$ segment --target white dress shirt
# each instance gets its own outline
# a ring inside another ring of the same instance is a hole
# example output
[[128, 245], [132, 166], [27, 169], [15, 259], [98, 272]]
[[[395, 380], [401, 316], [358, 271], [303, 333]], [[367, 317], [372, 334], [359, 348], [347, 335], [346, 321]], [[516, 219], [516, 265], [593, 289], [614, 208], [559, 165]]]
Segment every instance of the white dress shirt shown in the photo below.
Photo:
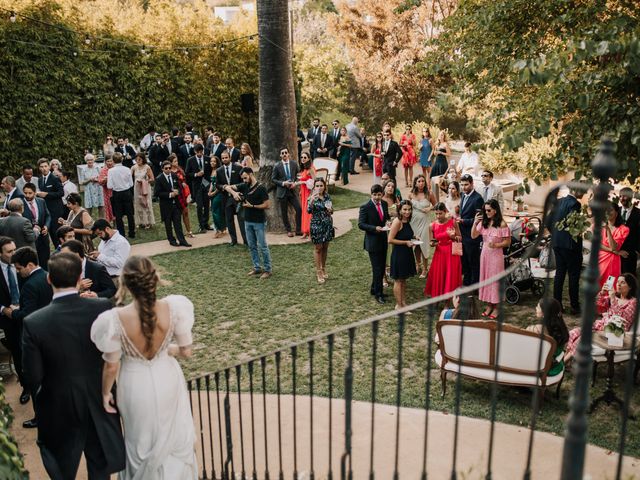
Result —
[[67, 199], [66, 201], [67, 196], [71, 193], [78, 193], [78, 188], [74, 183], [69, 180], [67, 180], [67, 181], [63, 183], [63, 189], [64, 195], [62, 200], [64, 205], [67, 205]]
[[111, 189], [115, 192], [119, 192], [127, 190], [133, 187], [133, 181], [131, 171], [129, 168], [125, 167], [121, 164], [116, 164], [114, 167], [108, 170], [107, 183], [107, 188]]
[[464, 174], [468, 173], [475, 177], [478, 176], [479, 170], [479, 158], [477, 153], [473, 151], [469, 153], [465, 152], [461, 155], [458, 166], [458, 169]]
[[129, 243], [119, 232], [115, 231], [111, 238], [107, 241], [101, 240], [101, 241], [98, 247], [99, 254], [96, 260], [100, 263], [105, 266], [107, 271], [110, 276], [116, 276], [121, 274], [123, 266], [129, 255], [131, 248]]
[[71, 295], [77, 294], [78, 292], [77, 288], [73, 287], [75, 288], [63, 289], [53, 294], [52, 299], [52, 301], [58, 298], [59, 298]]

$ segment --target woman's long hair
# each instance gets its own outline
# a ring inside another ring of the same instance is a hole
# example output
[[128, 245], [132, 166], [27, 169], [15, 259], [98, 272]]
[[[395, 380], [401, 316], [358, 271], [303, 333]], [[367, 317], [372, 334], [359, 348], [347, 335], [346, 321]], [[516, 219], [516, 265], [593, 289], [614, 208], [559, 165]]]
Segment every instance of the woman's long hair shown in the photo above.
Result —
[[[625, 273], [620, 276], [624, 277], [625, 281], [629, 287], [629, 291], [627, 299], [636, 298], [637, 292], [637, 279], [633, 274], [629, 273]], [[616, 293], [616, 296], [620, 297], [620, 293]]]
[[[492, 226], [498, 228], [500, 227], [503, 221], [503, 217], [501, 211], [499, 203], [494, 199], [490, 199], [483, 204], [482, 215], [482, 226], [486, 229]], [[496, 212], [491, 223], [488, 217], [484, 208], [484, 207], [488, 205]]]
[[569, 332], [562, 315], [562, 308], [560, 303], [554, 298], [543, 297], [538, 304], [544, 313], [543, 323], [548, 333], [556, 342], [559, 347], [565, 346], [569, 339]]
[[403, 206], [408, 205], [411, 209], [411, 214], [409, 217], [407, 221], [410, 222], [412, 217], [413, 211], [413, 206], [410, 200], [402, 200], [399, 204], [397, 208], [397, 218], [401, 221], [403, 220], [401, 211]]
[[614, 222], [614, 227], [618, 227], [622, 225], [623, 223], [622, 217], [621, 214], [621, 209], [619, 205], [615, 203], [610, 203], [610, 208], [616, 212], [616, 218]]
[[417, 185], [417, 182], [421, 177], [424, 181], [424, 192], [423, 190], [424, 195], [428, 197], [429, 196], [431, 192], [430, 191], [429, 184], [424, 174], [420, 174], [414, 177], [412, 186], [411, 191], [412, 194], [415, 195], [419, 193]]
[[120, 286], [116, 295], [118, 303], [122, 303], [127, 291], [131, 293], [136, 305], [140, 319], [142, 332], [145, 339], [145, 352], [151, 351], [154, 331], [156, 326], [157, 318], [154, 307], [156, 302], [156, 292], [159, 279], [155, 265], [148, 257], [136, 255], [128, 258], [124, 266], [120, 279]]

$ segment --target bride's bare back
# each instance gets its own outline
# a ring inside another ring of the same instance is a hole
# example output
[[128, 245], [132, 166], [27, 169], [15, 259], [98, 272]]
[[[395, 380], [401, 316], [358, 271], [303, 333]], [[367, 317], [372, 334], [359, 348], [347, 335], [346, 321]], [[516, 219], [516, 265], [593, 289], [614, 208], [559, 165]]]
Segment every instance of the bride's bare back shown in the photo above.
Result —
[[142, 326], [138, 311], [133, 303], [117, 310], [117, 313], [124, 331], [129, 340], [138, 351], [147, 359], [151, 360], [162, 346], [170, 326], [170, 310], [168, 302], [163, 299], [155, 302], [154, 309], [156, 315], [156, 323], [152, 338], [151, 348], [146, 351], [146, 339], [142, 331]]

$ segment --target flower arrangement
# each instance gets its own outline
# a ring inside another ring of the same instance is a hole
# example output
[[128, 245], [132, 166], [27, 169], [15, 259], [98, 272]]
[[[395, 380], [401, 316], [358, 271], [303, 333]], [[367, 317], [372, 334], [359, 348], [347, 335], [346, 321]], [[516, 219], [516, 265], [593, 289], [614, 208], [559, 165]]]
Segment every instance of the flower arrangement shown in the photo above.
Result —
[[613, 315], [609, 317], [609, 318], [604, 328], [604, 332], [611, 333], [616, 336], [621, 336], [625, 333], [624, 326], [624, 320], [621, 316], [617, 315]]

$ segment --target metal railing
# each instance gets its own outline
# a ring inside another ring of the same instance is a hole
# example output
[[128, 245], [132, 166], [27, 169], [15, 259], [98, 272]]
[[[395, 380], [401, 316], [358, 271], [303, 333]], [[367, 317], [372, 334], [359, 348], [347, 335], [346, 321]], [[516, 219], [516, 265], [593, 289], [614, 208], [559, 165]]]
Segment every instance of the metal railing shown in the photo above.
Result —
[[[410, 477], [428, 478], [430, 418], [434, 381], [432, 377], [435, 349], [434, 334], [440, 302], [473, 294], [478, 288], [498, 281], [503, 295], [510, 275], [535, 252], [542, 239], [540, 235], [519, 261], [511, 265], [502, 273], [477, 285], [461, 288], [449, 294], [419, 302], [400, 310], [365, 319], [294, 343], [227, 368], [188, 381], [194, 417], [199, 430], [198, 455], [203, 479], [265, 478], [321, 478], [351, 480], [354, 475], [354, 458], [359, 462], [358, 475], [375, 479], [377, 465], [383, 460], [389, 463], [387, 470], [397, 480], [404, 463], [401, 452], [402, 430], [408, 426], [401, 421], [401, 410], [410, 394], [423, 412], [420, 438], [411, 438], [414, 447], [420, 444], [420, 459]], [[594, 185], [573, 182], [572, 188], [593, 190], [592, 210], [595, 221], [589, 264], [584, 273], [582, 332], [574, 363], [575, 386], [570, 398], [561, 472], [562, 480], [582, 480], [587, 440], [589, 385], [591, 374], [591, 330], [596, 315], [595, 300], [597, 289], [599, 248], [609, 186], [607, 182], [615, 165], [610, 143], [604, 143], [594, 162], [594, 174], [600, 181]], [[501, 335], [504, 329], [504, 309], [500, 308], [496, 322], [497, 340], [489, 406], [489, 436], [486, 463], [482, 476], [488, 480], [493, 478], [499, 384]], [[526, 459], [522, 468], [522, 479], [532, 479], [534, 435], [541, 410], [546, 371], [537, 367], [535, 384], [532, 389]], [[616, 473], [610, 473], [621, 479], [636, 358], [637, 320], [633, 329], [631, 355], [627, 367]], [[459, 478], [462, 375], [458, 373], [455, 387], [453, 444], [449, 477], [453, 480]], [[424, 375], [419, 384], [403, 368], [409, 356], [415, 356], [420, 364], [425, 364]], [[544, 223], [551, 231], [555, 226], [551, 220], [560, 187], [556, 187], [546, 199]], [[390, 415], [395, 415], [392, 435], [380, 439], [375, 428]], [[354, 417], [366, 440], [354, 446]], [[545, 334], [540, 331], [537, 366], [542, 365]], [[463, 319], [457, 352], [463, 352], [465, 324]], [[545, 295], [550, 296], [550, 274], [547, 270]], [[379, 388], [391, 381], [395, 389]], [[355, 397], [366, 399], [368, 403], [353, 402]], [[362, 428], [365, 412], [369, 425]], [[336, 422], [342, 418], [342, 432]], [[391, 412], [384, 404], [393, 404]]]

